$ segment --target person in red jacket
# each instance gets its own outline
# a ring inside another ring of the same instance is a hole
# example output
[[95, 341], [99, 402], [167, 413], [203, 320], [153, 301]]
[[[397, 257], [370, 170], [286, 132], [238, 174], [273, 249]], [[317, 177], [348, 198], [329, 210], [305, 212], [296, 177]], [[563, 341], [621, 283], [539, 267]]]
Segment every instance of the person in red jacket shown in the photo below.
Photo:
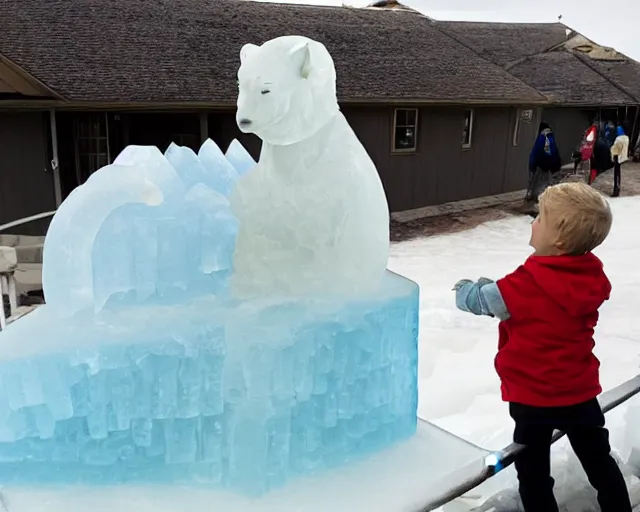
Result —
[[514, 441], [526, 447], [515, 460], [519, 483], [519, 491], [525, 512], [557, 512], [550, 467], [550, 447], [554, 429], [565, 432], [591, 483], [597, 492], [602, 512], [631, 512], [631, 504], [622, 473], [612, 455], [603, 413], [597, 399], [602, 390], [599, 380], [599, 362], [594, 353], [594, 329], [597, 324], [600, 306], [609, 298], [611, 287], [600, 260], [591, 252], [607, 238], [612, 222], [611, 210], [604, 196], [584, 183], [573, 182], [551, 186], [539, 197], [540, 213], [533, 223], [530, 244], [535, 252], [512, 273], [496, 281], [481, 278], [476, 282], [461, 279], [455, 286], [457, 307], [464, 311], [500, 319], [498, 351], [494, 364], [501, 381], [502, 399], [509, 403], [510, 414], [515, 422]]

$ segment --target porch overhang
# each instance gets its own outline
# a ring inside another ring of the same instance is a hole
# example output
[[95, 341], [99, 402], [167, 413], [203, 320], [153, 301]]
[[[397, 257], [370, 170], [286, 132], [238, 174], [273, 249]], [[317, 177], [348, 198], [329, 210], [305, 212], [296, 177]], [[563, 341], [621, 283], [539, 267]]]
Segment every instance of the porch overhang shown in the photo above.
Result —
[[18, 99], [8, 101], [31, 101], [34, 99], [46, 99], [58, 101], [62, 101], [65, 99], [55, 91], [13, 62], [4, 56], [0, 54], [0, 95], [6, 94], [12, 97], [19, 95]]
[[[90, 101], [69, 101], [31, 97], [0, 100], [0, 110], [36, 110], [51, 109], [71, 111], [116, 111], [120, 112], [135, 111], [160, 112], [166, 111], [197, 112], [204, 110], [217, 111], [224, 111], [235, 110], [235, 103], [204, 102], [147, 102], [125, 101], [110, 102]], [[386, 106], [405, 106], [426, 107], [433, 106], [454, 107], [458, 106], [517, 107], [536, 107], [553, 106], [552, 102], [547, 100], [506, 102], [498, 100], [476, 100], [472, 99], [450, 100], [392, 99], [339, 99], [339, 104], [347, 106], [377, 107]]]

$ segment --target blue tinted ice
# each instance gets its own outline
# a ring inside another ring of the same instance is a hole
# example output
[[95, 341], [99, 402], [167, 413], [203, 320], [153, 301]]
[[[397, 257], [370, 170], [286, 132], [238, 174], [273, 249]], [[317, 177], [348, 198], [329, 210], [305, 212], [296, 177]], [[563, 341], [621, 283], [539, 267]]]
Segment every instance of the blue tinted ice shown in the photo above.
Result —
[[211, 184], [212, 188], [228, 198], [239, 176], [235, 168], [226, 158], [218, 146], [209, 138], [202, 146], [199, 151], [198, 156], [200, 161], [211, 178]]
[[233, 166], [239, 175], [245, 174], [254, 167], [256, 163], [248, 152], [236, 138], [230, 144], [225, 155], [227, 159]]
[[[43, 285], [48, 306], [68, 317], [88, 306], [98, 310], [108, 303], [112, 306], [143, 303], [150, 300], [168, 303], [177, 303], [202, 293], [220, 293], [230, 274], [238, 222], [230, 212], [228, 200], [213, 187], [221, 184], [212, 157], [208, 159], [208, 168], [191, 149], [171, 145], [165, 157], [157, 148], [129, 146], [119, 155], [113, 164], [93, 174], [87, 182], [72, 193], [62, 204], [51, 223], [44, 249]], [[205, 155], [223, 155], [211, 140], [205, 143]], [[218, 166], [225, 182], [232, 178], [227, 160]]]

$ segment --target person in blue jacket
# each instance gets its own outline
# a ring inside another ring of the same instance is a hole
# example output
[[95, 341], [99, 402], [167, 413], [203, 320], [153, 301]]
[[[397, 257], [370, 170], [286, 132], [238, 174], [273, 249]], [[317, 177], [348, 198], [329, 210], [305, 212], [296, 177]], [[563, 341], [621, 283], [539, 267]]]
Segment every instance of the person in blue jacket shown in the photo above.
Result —
[[538, 135], [535, 141], [529, 157], [529, 184], [526, 200], [536, 200], [538, 195], [537, 186], [544, 174], [555, 173], [561, 170], [562, 164], [554, 134], [550, 126], [546, 123], [542, 122], [539, 127]]

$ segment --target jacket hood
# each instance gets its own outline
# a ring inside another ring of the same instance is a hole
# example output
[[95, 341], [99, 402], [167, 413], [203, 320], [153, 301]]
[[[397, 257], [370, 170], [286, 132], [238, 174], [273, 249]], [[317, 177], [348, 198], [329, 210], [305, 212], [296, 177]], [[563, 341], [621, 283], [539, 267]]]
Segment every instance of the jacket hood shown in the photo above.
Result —
[[540, 134], [545, 130], [551, 130], [550, 125], [544, 122], [541, 122], [539, 126], [538, 133]]
[[571, 316], [580, 316], [594, 312], [610, 297], [611, 285], [604, 271], [602, 262], [591, 252], [583, 255], [571, 256], [566, 255], [558, 256], [530, 256], [526, 262], [525, 267], [540, 288], [549, 298], [560, 306]]

